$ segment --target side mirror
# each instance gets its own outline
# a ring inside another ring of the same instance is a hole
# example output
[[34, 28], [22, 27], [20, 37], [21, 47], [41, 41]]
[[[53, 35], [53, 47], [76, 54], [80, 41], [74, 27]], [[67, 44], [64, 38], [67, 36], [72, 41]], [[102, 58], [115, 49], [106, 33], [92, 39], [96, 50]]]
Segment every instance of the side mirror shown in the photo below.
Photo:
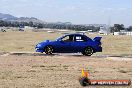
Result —
[[62, 42], [64, 42], [60, 39], [56, 41]]
[[61, 43], [64, 41], [60, 40]]

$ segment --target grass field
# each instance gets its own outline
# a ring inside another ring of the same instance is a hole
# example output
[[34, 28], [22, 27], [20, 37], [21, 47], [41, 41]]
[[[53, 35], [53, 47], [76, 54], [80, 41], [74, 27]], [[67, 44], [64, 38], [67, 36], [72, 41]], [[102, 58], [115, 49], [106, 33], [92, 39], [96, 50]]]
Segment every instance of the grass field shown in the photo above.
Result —
[[[4, 33], [0, 32], [0, 51], [3, 52], [35, 52], [34, 47], [37, 43], [43, 41], [47, 39], [54, 40], [63, 34], [59, 33], [55, 33], [39, 32], [34, 32], [28, 31], [26, 32], [8, 32]], [[103, 52], [101, 53], [97, 53], [100, 54], [132, 54], [132, 36], [126, 36], [120, 35], [121, 36], [106, 35], [102, 35], [103, 39], [102, 37], [102, 42]], [[86, 35], [92, 38], [96, 37], [94, 36], [100, 36], [98, 35], [93, 35], [95, 34], [90, 35], [88, 34]]]
[[[37, 32], [33, 32], [29, 31], [23, 32], [14, 31], [10, 31], [5, 33], [0, 32], [0, 88], [83, 88], [79, 83], [78, 79], [81, 75], [81, 69], [84, 68], [84, 69], [89, 71], [90, 73], [90, 79], [128, 79], [132, 80], [132, 58], [130, 57], [99, 57], [102, 55], [123, 55], [127, 56], [128, 55], [132, 56], [132, 36], [122, 36], [102, 35], [102, 42], [103, 52], [94, 54], [93, 56], [89, 57], [81, 55], [76, 54], [71, 55], [67, 54], [61, 54], [47, 55], [43, 54], [35, 53], [34, 46], [39, 42], [43, 41], [47, 39], [53, 40], [57, 38], [62, 35], [61, 33], [57, 33]], [[85, 87], [88, 88], [132, 88], [132, 84], [131, 86], [97, 86]], [[91, 35], [87, 34], [89, 37], [93, 38], [99, 35], [94, 35], [96, 34]], [[18, 52], [25, 52], [23, 53], [16, 53]], [[14, 53], [9, 53], [11, 52], [16, 52]]]

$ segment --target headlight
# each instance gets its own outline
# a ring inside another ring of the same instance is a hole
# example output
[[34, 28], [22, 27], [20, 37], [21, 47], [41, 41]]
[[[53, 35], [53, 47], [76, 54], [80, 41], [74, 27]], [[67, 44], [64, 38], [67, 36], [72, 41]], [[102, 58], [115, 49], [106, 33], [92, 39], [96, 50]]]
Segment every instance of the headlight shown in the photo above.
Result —
[[37, 47], [41, 47], [41, 44], [37, 44]]

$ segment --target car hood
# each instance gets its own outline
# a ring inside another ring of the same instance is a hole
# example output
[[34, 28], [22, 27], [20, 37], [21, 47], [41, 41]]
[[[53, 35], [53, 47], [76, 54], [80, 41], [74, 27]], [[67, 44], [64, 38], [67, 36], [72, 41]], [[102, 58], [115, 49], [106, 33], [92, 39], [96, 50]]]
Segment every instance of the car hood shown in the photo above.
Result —
[[47, 40], [43, 41], [38, 43], [38, 44], [42, 44], [50, 42], [50, 40]]
[[44, 44], [48, 43], [55, 42], [50, 40], [46, 40], [41, 42], [38, 44], [43, 44], [46, 43]]

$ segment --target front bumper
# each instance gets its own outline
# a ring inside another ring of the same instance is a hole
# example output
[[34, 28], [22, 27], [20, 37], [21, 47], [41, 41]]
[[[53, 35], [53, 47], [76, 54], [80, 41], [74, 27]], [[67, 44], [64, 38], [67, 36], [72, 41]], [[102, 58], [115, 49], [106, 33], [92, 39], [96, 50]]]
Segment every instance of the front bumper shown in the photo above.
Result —
[[43, 53], [45, 51], [43, 49], [36, 47], [35, 50], [36, 52], [40, 52]]

